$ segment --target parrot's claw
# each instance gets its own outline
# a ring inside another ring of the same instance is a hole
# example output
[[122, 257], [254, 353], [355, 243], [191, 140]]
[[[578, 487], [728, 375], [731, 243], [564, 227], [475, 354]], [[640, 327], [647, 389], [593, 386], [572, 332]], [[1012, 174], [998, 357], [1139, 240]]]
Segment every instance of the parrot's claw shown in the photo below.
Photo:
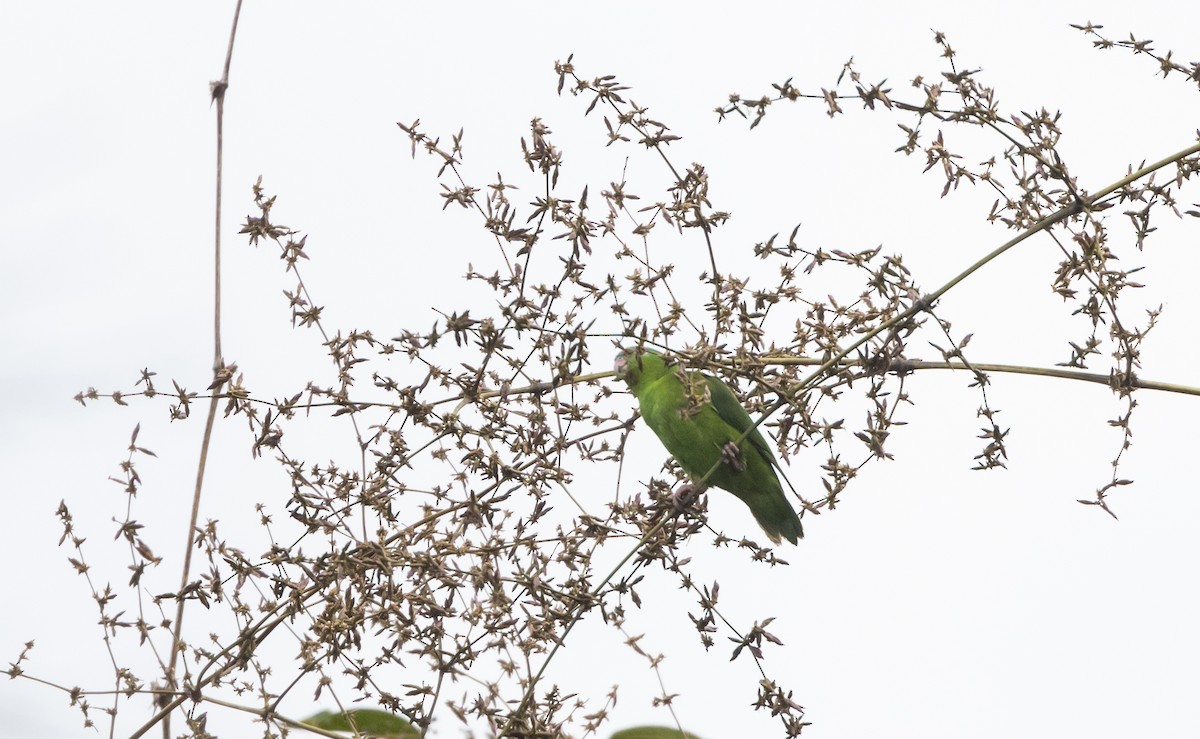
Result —
[[703, 488], [699, 488], [691, 483], [685, 483], [672, 493], [671, 499], [673, 506], [678, 513], [681, 513], [688, 508], [698, 493], [702, 492]]
[[732, 467], [738, 472], [743, 472], [747, 469], [745, 460], [742, 454], [740, 447], [732, 441], [728, 441], [721, 449], [722, 455], [722, 461]]

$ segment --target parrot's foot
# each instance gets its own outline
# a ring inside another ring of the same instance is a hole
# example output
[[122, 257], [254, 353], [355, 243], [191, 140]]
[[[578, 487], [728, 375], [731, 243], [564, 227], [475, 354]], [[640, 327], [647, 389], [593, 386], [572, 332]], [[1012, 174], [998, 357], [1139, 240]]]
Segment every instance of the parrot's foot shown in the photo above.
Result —
[[698, 494], [703, 492], [704, 488], [695, 485], [691, 483], [685, 483], [672, 493], [671, 500], [676, 512], [681, 513], [688, 508]]
[[746, 463], [740, 448], [736, 443], [729, 441], [722, 448], [722, 461], [735, 469], [738, 473], [746, 471]]

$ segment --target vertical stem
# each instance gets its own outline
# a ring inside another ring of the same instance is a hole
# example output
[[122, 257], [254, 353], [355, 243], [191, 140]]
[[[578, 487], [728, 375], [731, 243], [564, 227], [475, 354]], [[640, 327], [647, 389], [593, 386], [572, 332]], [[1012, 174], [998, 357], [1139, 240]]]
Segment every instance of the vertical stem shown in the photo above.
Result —
[[[220, 80], [211, 84], [211, 94], [216, 106], [216, 159], [214, 231], [214, 346], [212, 396], [206, 421], [197, 469], [191, 512], [186, 537], [186, 546], [177, 600], [176, 614], [173, 625], [170, 655], [165, 676], [168, 687], [179, 690], [175, 674], [180, 648], [186, 601], [184, 593], [188, 585], [205, 471], [221, 386], [226, 380], [221, 340], [221, 230], [223, 163], [223, 129], [224, 95], [228, 86], [229, 74], [242, 0], [237, 0], [222, 76]], [[170, 739], [170, 715], [166, 712], [163, 716], [163, 739]]]

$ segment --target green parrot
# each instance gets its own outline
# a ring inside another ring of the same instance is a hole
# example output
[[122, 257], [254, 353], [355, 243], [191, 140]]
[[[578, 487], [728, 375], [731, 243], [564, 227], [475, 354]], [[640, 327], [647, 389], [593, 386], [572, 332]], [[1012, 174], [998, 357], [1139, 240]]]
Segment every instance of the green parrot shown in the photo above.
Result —
[[[687, 474], [697, 481], [720, 462], [706, 484], [731, 492], [746, 504], [771, 541], [778, 545], [784, 537], [795, 545], [803, 535], [801, 521], [786, 498], [775, 470], [778, 465], [767, 442], [733, 392], [724, 382], [712, 376], [671, 366], [661, 354], [652, 350], [625, 349], [616, 357], [615, 374], [627, 383], [638, 400], [642, 417]], [[748, 429], [749, 433], [739, 445], [734, 442]]]

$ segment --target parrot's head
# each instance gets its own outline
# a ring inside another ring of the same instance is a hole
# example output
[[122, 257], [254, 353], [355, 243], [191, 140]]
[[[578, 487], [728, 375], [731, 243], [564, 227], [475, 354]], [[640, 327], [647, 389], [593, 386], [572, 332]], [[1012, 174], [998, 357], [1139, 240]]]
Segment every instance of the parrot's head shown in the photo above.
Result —
[[631, 389], [636, 390], [643, 379], [654, 380], [667, 373], [668, 367], [666, 359], [659, 352], [649, 349], [623, 348], [615, 359], [614, 370], [617, 377], [625, 381]]

